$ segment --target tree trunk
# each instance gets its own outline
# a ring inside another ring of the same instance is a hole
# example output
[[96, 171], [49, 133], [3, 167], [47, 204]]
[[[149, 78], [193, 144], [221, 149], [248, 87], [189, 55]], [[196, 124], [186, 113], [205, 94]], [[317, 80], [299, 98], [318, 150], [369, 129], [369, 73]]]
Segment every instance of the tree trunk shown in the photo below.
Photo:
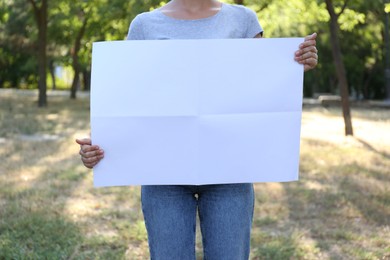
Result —
[[[384, 41], [385, 49], [384, 47], [385, 59], [385, 72], [384, 70], [385, 76], [385, 82], [386, 96], [386, 100], [390, 100], [390, 45], [389, 26], [389, 17], [388, 13], [385, 13], [385, 18], [384, 39], [385, 37]], [[384, 4], [388, 3], [388, 0], [384, 0]]]
[[77, 87], [78, 89], [79, 81], [79, 73], [80, 75], [79, 65], [77, 61], [73, 61], [72, 64], [73, 64], [74, 76], [71, 87], [71, 93], [70, 98], [72, 99], [76, 99]]
[[240, 5], [244, 5], [244, 0], [234, 0], [234, 3]]
[[327, 9], [329, 13], [330, 17], [330, 28], [331, 38], [332, 52], [335, 66], [340, 88], [340, 93], [342, 101], [342, 107], [345, 126], [345, 135], [353, 135], [353, 131], [351, 115], [350, 111], [349, 94], [348, 85], [345, 68], [342, 58], [342, 54], [338, 35], [339, 31], [338, 16], [335, 12], [332, 0], [325, 0]]
[[81, 47], [81, 40], [85, 32], [85, 30], [87, 23], [88, 18], [85, 18], [83, 22], [82, 26], [79, 31], [75, 40], [73, 50], [71, 51], [72, 55], [72, 65], [74, 72], [74, 76], [71, 88], [71, 93], [70, 97], [71, 99], [75, 99], [77, 90], [80, 80], [80, 72], [81, 72], [78, 55], [79, 51]]
[[85, 68], [85, 70], [84, 68], [82, 72], [83, 76], [83, 79], [84, 91], [89, 91], [90, 89], [90, 80], [91, 74], [90, 70], [89, 70]]
[[39, 8], [34, 0], [29, 0], [33, 8], [38, 28], [38, 79], [39, 77], [38, 84], [39, 89], [38, 106], [43, 107], [47, 106], [47, 97], [46, 92], [47, 88], [46, 77], [47, 58], [46, 56], [47, 34], [47, 11], [48, 7], [47, 4], [47, 0], [42, 0]]
[[56, 82], [55, 71], [54, 62], [52, 59], [49, 63], [49, 69], [52, 80], [52, 90], [56, 90]]

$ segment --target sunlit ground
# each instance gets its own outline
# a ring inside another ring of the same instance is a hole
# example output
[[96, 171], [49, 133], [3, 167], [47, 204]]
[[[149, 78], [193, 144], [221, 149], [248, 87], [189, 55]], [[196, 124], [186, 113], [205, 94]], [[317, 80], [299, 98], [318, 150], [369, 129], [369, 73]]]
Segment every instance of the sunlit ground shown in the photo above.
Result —
[[[89, 101], [87, 96], [71, 101], [67, 96], [51, 94], [48, 109], [37, 109], [35, 102], [35, 94], [3, 90], [0, 96], [0, 259], [28, 258], [33, 259], [148, 259], [147, 238], [141, 213], [139, 187], [130, 187], [93, 189], [91, 172], [81, 166], [78, 155], [79, 148], [74, 142], [74, 138], [89, 135]], [[352, 112], [355, 137], [345, 138], [343, 122], [339, 108], [312, 107], [304, 109], [302, 124], [300, 182], [282, 184], [276, 183], [256, 184], [256, 203], [252, 237], [251, 259], [390, 259], [390, 111], [381, 109], [354, 108]], [[198, 236], [197, 255], [201, 258], [201, 244]]]

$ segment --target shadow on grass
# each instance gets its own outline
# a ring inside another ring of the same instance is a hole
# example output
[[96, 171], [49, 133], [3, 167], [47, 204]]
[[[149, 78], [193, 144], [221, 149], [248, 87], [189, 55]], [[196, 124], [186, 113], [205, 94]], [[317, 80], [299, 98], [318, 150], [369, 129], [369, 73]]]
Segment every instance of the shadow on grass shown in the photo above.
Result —
[[[385, 249], [376, 248], [374, 253], [368, 249], [360, 248], [355, 251], [357, 241], [372, 240], [377, 236], [374, 230], [384, 228], [390, 224], [390, 196], [384, 187], [389, 181], [389, 175], [385, 167], [380, 171], [368, 168], [360, 164], [358, 160], [339, 160], [337, 164], [326, 165], [328, 164], [319, 165], [314, 174], [310, 174], [310, 167], [316, 165], [315, 160], [318, 155], [302, 157], [303, 164], [300, 182], [284, 184], [286, 194], [288, 194], [289, 220], [303, 230], [308, 230], [310, 237], [315, 240], [318, 248], [323, 251], [331, 252], [330, 258], [343, 259], [347, 256], [356, 259], [378, 259], [385, 254]], [[337, 157], [348, 156], [343, 149], [334, 144], [316, 140], [307, 140], [312, 146], [325, 147]], [[369, 144], [363, 141], [363, 148], [356, 148], [375, 153], [377, 158], [388, 160], [387, 155], [378, 151]], [[319, 183], [319, 188], [311, 188], [306, 184], [310, 182]], [[343, 249], [338, 248], [341, 243]], [[386, 166], [387, 162], [382, 165]]]
[[[388, 170], [389, 159], [369, 144], [361, 145], [357, 142], [345, 146], [318, 140], [304, 139], [302, 152], [300, 181], [274, 185], [267, 185], [259, 184], [256, 196], [259, 210], [254, 220], [252, 239], [252, 251], [253, 259], [387, 259], [388, 255], [388, 237], [385, 232], [390, 224], [390, 194], [386, 185], [390, 182], [390, 178]], [[369, 157], [369, 161], [365, 160], [365, 156]]]
[[[114, 259], [123, 258], [128, 247], [128, 239], [122, 236], [115, 238], [108, 238], [97, 235], [86, 237], [84, 231], [89, 228], [82, 222], [74, 222], [65, 212], [65, 207], [68, 203], [68, 199], [72, 197], [72, 193], [78, 189], [83, 189], [82, 184], [87, 175], [73, 167], [68, 167], [73, 155], [57, 162], [60, 165], [64, 165], [66, 169], [59, 171], [51, 171], [49, 165], [39, 177], [29, 182], [28, 188], [20, 188], [17, 183], [1, 187], [1, 195], [7, 202], [6, 206], [0, 209], [0, 259]], [[99, 217], [103, 215], [110, 218], [109, 222], [116, 226], [119, 222], [113, 211], [100, 213]], [[129, 226], [117, 229], [129, 231]], [[40, 164], [39, 160], [34, 160], [30, 163]], [[61, 151], [50, 151], [54, 154]], [[92, 218], [86, 221], [94, 221]]]
[[[51, 97], [49, 107], [45, 108], [38, 108], [35, 102], [35, 97], [26, 96], [26, 98], [16, 95], [2, 98], [0, 105], [0, 137], [13, 137], [16, 135], [28, 135], [57, 132], [61, 135], [59, 127], [63, 126], [65, 123], [69, 128], [78, 130], [87, 129], [89, 124], [88, 120], [89, 108], [88, 100], [66, 100], [62, 97]], [[62, 130], [69, 130], [65, 128]]]
[[[2, 197], [7, 200], [7, 204], [0, 209], [1, 216], [0, 225], [0, 259], [67, 259], [75, 252], [77, 247], [82, 243], [82, 236], [80, 228], [64, 215], [61, 210], [61, 205], [56, 205], [56, 195], [50, 190], [46, 189], [46, 183], [53, 181], [58, 178], [59, 174], [51, 174], [48, 170], [30, 184], [30, 188], [21, 188], [14, 184], [9, 183], [6, 187], [1, 188]], [[71, 193], [73, 189], [65, 188], [61, 188], [61, 191], [66, 191], [66, 195]]]
[[355, 140], [356, 140], [362, 144], [365, 148], [379, 155], [384, 157], [384, 159], [390, 160], [390, 154], [387, 154], [389, 153], [379, 151], [370, 144], [362, 139], [360, 138], [356, 138], [355, 136]]
[[[85, 232], [88, 226], [81, 222], [76, 222], [66, 215], [66, 208], [75, 191], [79, 189], [85, 189], [83, 181], [88, 175], [78, 169], [78, 148], [75, 143], [69, 143], [69, 129], [84, 130], [88, 124], [88, 103], [52, 99], [49, 109], [28, 108], [32, 100], [20, 100], [16, 98], [11, 98], [6, 105], [10, 107], [2, 112], [0, 116], [7, 118], [2, 124], [2, 132], [8, 141], [1, 150], [0, 170], [0, 259], [113, 259], [124, 258], [127, 247], [128, 239], [102, 239], [99, 235], [86, 237]], [[30, 134], [41, 133], [56, 134], [63, 130], [68, 131], [64, 135], [65, 139], [57, 141], [48, 141], [28, 142], [13, 138], [17, 134]], [[47, 123], [48, 115], [56, 115], [50, 124]], [[74, 144], [74, 154], [66, 148]], [[20, 120], [11, 119], [12, 115], [18, 115]], [[122, 194], [118, 196], [118, 201], [123, 199]], [[24, 179], [23, 175], [27, 175], [29, 179]], [[26, 121], [20, 126], [19, 121]]]
[[374, 223], [378, 226], [390, 226], [390, 206], [390, 192], [373, 192], [367, 191], [366, 185], [368, 184], [354, 178], [344, 177], [340, 182], [339, 188], [344, 199], [348, 201], [354, 205], [364, 217], [365, 220]]

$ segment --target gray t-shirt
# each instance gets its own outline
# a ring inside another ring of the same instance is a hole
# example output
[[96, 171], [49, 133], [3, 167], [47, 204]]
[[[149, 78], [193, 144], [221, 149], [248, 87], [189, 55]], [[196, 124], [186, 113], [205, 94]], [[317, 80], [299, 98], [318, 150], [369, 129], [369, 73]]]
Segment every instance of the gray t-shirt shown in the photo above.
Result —
[[137, 15], [131, 23], [127, 37], [128, 40], [153, 40], [176, 39], [217, 39], [240, 38], [253, 38], [258, 34], [263, 32], [262, 28], [259, 23], [255, 12], [250, 9], [243, 6], [222, 3], [222, 6], [219, 12], [212, 16], [207, 18], [192, 20], [183, 20], [170, 17], [162, 13], [160, 9], [157, 9]]

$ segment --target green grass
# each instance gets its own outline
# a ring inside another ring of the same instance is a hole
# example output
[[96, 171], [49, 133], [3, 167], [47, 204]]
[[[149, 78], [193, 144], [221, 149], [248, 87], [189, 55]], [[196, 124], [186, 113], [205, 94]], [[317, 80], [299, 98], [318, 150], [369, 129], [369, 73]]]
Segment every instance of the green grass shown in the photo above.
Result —
[[[0, 118], [0, 259], [148, 259], [147, 237], [141, 210], [139, 187], [92, 188], [92, 173], [81, 165], [78, 154], [79, 147], [73, 142], [76, 137], [82, 137], [89, 134], [89, 100], [85, 98], [77, 100], [69, 100], [67, 96], [49, 96], [49, 108], [37, 109], [34, 95], [23, 95], [18, 92], [7, 92], [8, 94], [1, 93]], [[304, 108], [302, 124], [300, 181], [289, 183], [264, 183], [255, 185], [256, 193], [255, 213], [252, 234], [251, 259], [390, 259], [390, 110], [356, 108], [352, 110], [355, 138], [343, 137], [343, 124], [339, 109]], [[197, 259], [202, 257], [200, 235], [197, 239]], [[52, 139], [40, 138], [51, 135]]]

